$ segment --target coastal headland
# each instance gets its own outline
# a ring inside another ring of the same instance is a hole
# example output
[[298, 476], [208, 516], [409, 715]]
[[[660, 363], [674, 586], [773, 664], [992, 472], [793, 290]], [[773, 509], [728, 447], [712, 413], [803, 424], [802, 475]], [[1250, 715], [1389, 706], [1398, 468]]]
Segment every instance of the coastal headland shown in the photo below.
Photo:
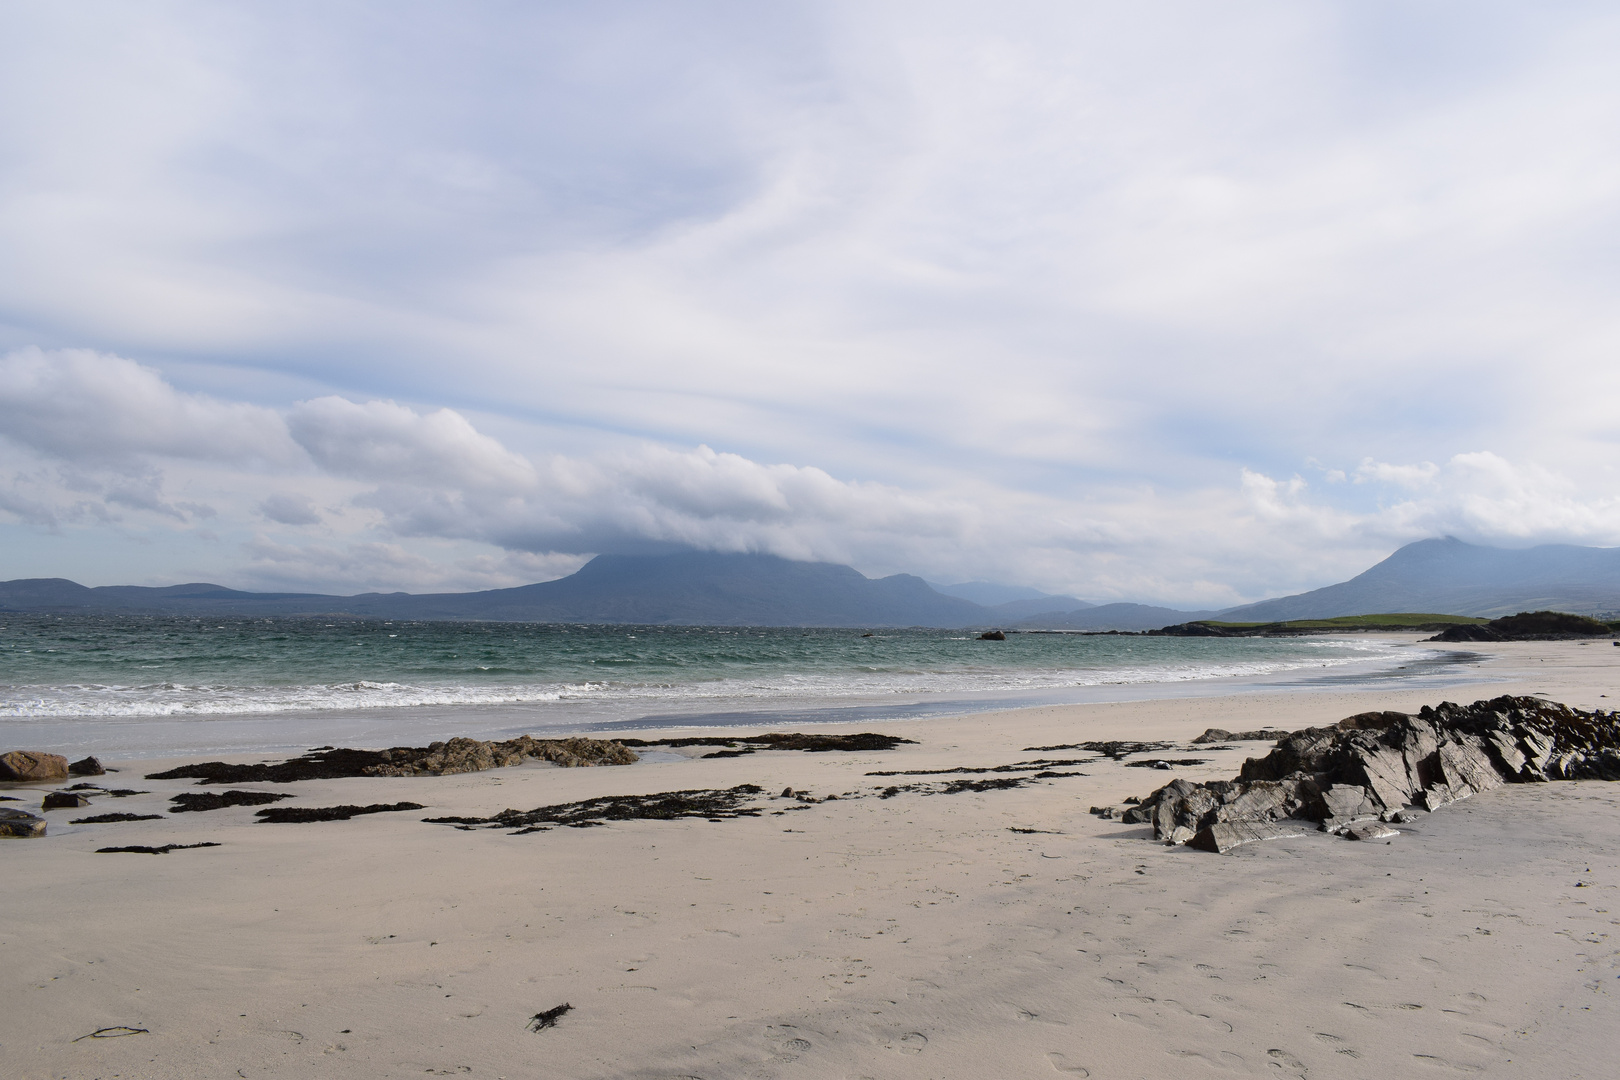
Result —
[[[1365, 1076], [1394, 1075], [1613, 1076], [1612, 1034], [1620, 1017], [1620, 786], [1597, 780], [1505, 785], [1394, 824], [1392, 837], [1353, 843], [1322, 831], [1246, 845], [1223, 855], [1153, 842], [1153, 828], [1097, 814], [1176, 779], [1228, 780], [1269, 741], [1194, 741], [1210, 727], [1241, 735], [1330, 725], [1355, 714], [1439, 705], [1431, 687], [1343, 687], [1051, 707], [814, 731], [859, 740], [761, 739], [783, 728], [623, 731], [636, 763], [572, 768], [566, 755], [446, 775], [413, 775], [415, 757], [371, 775], [270, 780], [267, 773], [199, 773], [200, 759], [106, 760], [107, 775], [4, 788], [4, 805], [47, 817], [46, 837], [0, 841], [0, 981], [8, 1003], [0, 1023], [0, 1072], [15, 1077], [547, 1077]], [[1594, 711], [1620, 703], [1620, 651], [1601, 641], [1467, 642], [1486, 657], [1478, 684], [1447, 688], [1453, 702], [1527, 694]], [[77, 785], [87, 805], [41, 810], [43, 795]], [[281, 756], [230, 758], [230, 765], [283, 762]]]

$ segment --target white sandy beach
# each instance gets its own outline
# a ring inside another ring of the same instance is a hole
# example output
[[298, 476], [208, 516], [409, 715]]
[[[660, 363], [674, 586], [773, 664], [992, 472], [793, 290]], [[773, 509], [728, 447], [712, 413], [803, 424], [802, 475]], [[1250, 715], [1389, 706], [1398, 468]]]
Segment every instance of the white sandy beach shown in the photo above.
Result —
[[[1170, 773], [1096, 759], [1082, 773], [1005, 791], [874, 797], [887, 784], [942, 777], [870, 778], [871, 771], [993, 766], [1037, 758], [1025, 748], [1103, 739], [1188, 740], [1206, 728], [1309, 727], [1359, 712], [1534, 692], [1586, 709], [1620, 702], [1620, 650], [1606, 642], [1467, 645], [1497, 658], [1480, 673], [1502, 681], [1435, 691], [1278, 693], [1049, 708], [859, 728], [917, 740], [890, 752], [772, 753], [583, 770], [534, 765], [449, 777], [231, 785], [295, 793], [284, 807], [415, 800], [429, 809], [310, 824], [257, 824], [248, 806], [117, 824], [68, 826], [69, 818], [108, 811], [160, 813], [193, 782], [139, 779], [174, 762], [122, 762], [102, 783], [151, 793], [52, 813], [46, 839], [0, 842], [0, 1075], [22, 1078], [309, 1077], [966, 1077], [1433, 1076], [1620, 1077], [1620, 786], [1594, 782], [1507, 786], [1422, 818], [1390, 843], [1352, 843], [1320, 834], [1215, 855], [1152, 843], [1149, 830], [1091, 816], [1087, 808], [1146, 794], [1175, 776], [1227, 778], [1267, 744], [1179, 751], [1211, 762]], [[521, 835], [422, 823], [425, 816], [490, 814], [605, 795], [744, 785], [848, 797], [811, 804], [776, 798], [757, 819], [623, 822]], [[218, 842], [160, 856], [94, 853], [103, 845]], [[569, 1003], [555, 1027], [529, 1030], [531, 1015]], [[37, 806], [40, 788], [9, 788], [15, 807]], [[115, 1025], [145, 1030], [121, 1037], [83, 1037]]]

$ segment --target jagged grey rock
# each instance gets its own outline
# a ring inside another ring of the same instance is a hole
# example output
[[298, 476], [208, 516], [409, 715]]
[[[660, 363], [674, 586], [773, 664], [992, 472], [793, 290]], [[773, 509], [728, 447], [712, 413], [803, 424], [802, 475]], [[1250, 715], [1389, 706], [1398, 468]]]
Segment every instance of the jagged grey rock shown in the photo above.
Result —
[[1156, 838], [1217, 851], [1276, 835], [1302, 835], [1302, 831], [1280, 832], [1268, 827], [1290, 821], [1315, 821], [1332, 831], [1356, 830], [1358, 821], [1407, 821], [1408, 806], [1430, 811], [1501, 784], [1576, 779], [1620, 779], [1620, 714], [1598, 710], [1589, 712], [1535, 698], [1505, 696], [1464, 706], [1446, 702], [1413, 715], [1389, 711], [1357, 714], [1330, 728], [1303, 729], [1283, 737], [1266, 757], [1246, 760], [1237, 780], [1195, 784], [1179, 778], [1124, 812], [1126, 823], [1152, 823]]
[[1251, 821], [1236, 820], [1216, 822], [1206, 826], [1191, 836], [1187, 843], [1191, 847], [1222, 854], [1238, 846], [1257, 841], [1302, 836], [1306, 834], [1306, 829], [1301, 823], [1290, 821]]

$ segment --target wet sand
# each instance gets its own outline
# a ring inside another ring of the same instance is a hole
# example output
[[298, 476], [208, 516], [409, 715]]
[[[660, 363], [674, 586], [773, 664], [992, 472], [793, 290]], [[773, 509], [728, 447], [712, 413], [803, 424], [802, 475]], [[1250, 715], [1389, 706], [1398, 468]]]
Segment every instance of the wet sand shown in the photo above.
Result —
[[[705, 760], [694, 747], [631, 766], [568, 770], [539, 764], [449, 777], [348, 779], [238, 786], [293, 793], [280, 807], [421, 803], [427, 809], [307, 823], [260, 824], [251, 805], [168, 816], [172, 795], [216, 788], [139, 778], [179, 761], [130, 762], [97, 783], [149, 793], [51, 813], [48, 838], [1, 842], [0, 1074], [21, 1077], [532, 1077], [1441, 1076], [1614, 1077], [1620, 979], [1620, 786], [1594, 782], [1502, 787], [1422, 818], [1388, 844], [1354, 843], [1319, 834], [1214, 855], [1153, 844], [1149, 831], [1087, 813], [1180, 777], [1229, 777], [1263, 742], [1212, 751], [1186, 743], [1206, 728], [1308, 727], [1372, 708], [1412, 710], [1441, 696], [1417, 689], [1272, 694], [1059, 707], [860, 728], [918, 740], [888, 752], [770, 752]], [[423, 817], [476, 816], [605, 796], [744, 785], [762, 787], [759, 817], [626, 821], [518, 835], [423, 823]], [[1598, 642], [1467, 646], [1496, 658], [1480, 672], [1502, 681], [1445, 691], [1453, 701], [1535, 691], [1586, 709], [1620, 701], [1620, 649]], [[1026, 749], [1105, 739], [1164, 740], [1210, 762], [1165, 773], [1081, 752]], [[1032, 777], [1031, 771], [875, 777], [866, 773], [1002, 766], [1044, 758], [1095, 759], [1011, 789], [944, 793], [950, 779]], [[112, 811], [165, 814], [162, 820], [69, 826], [71, 818]], [[160, 855], [95, 853], [101, 846], [201, 844]], [[37, 805], [39, 788], [8, 790], [15, 807]], [[550, 1027], [530, 1019], [568, 1003]], [[885, 786], [926, 785], [882, 799]]]

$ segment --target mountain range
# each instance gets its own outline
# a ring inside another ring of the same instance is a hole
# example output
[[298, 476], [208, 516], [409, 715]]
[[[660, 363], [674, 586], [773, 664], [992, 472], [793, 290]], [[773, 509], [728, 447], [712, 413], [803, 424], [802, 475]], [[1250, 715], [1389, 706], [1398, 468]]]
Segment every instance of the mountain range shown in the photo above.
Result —
[[1438, 613], [1494, 618], [1523, 611], [1556, 610], [1585, 615], [1620, 610], [1620, 549], [1547, 544], [1526, 549], [1502, 549], [1473, 545], [1450, 537], [1413, 542], [1351, 580], [1308, 592], [1229, 609], [1220, 614], [1222, 620], [1263, 622], [1398, 612]]
[[772, 626], [912, 626], [1087, 630], [1141, 630], [1200, 619], [1258, 622], [1400, 612], [1495, 616], [1526, 610], [1551, 609], [1587, 614], [1620, 610], [1620, 549], [1549, 545], [1519, 550], [1487, 548], [1448, 538], [1410, 543], [1354, 579], [1320, 589], [1219, 611], [1200, 611], [1124, 603], [1092, 605], [1081, 600], [981, 582], [934, 586], [910, 574], [871, 579], [844, 565], [791, 561], [768, 555], [689, 552], [655, 555], [599, 555], [570, 577], [515, 588], [444, 594], [370, 593], [353, 596], [244, 592], [205, 582], [161, 587], [121, 586], [86, 587], [61, 578], [0, 581], [0, 611], [109, 612], [221, 616], [309, 616], [596, 623]]

